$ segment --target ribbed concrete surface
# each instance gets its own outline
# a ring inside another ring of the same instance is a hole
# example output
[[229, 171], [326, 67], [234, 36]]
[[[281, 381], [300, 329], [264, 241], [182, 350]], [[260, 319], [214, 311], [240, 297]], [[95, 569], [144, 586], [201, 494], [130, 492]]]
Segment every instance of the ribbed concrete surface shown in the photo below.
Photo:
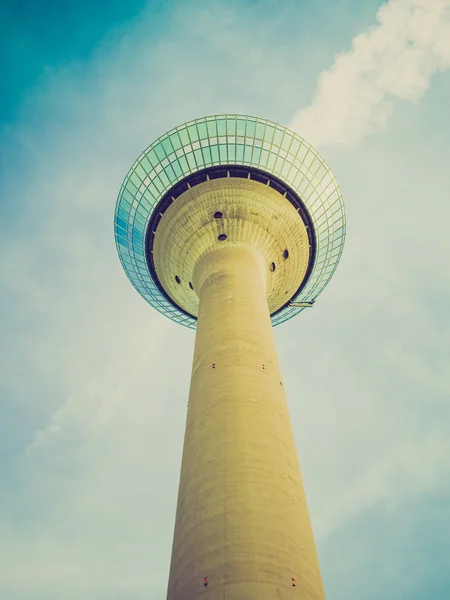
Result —
[[[168, 600], [325, 600], [314, 541], [305, 500], [270, 320], [266, 296], [266, 258], [248, 245], [226, 245], [207, 253], [195, 267], [193, 285], [200, 295], [199, 317], [195, 348], [168, 594]], [[208, 586], [204, 588], [204, 576], [209, 578]], [[292, 576], [296, 581], [296, 587], [292, 587]]]
[[[165, 290], [178, 306], [190, 314], [197, 316], [199, 297], [193, 279], [195, 266], [201, 256], [220, 247], [224, 243], [217, 240], [220, 234], [227, 234], [227, 244], [247, 243], [259, 250], [265, 261], [268, 280], [267, 300], [271, 313], [282, 307], [295, 294], [305, 275], [310, 251], [307, 233], [302, 220], [294, 207], [277, 190], [258, 182], [240, 178], [224, 178], [213, 180], [197, 185], [177, 198], [164, 214], [157, 228], [154, 247], [154, 262], [157, 275]], [[219, 220], [213, 217], [216, 212], [223, 213]], [[272, 262], [275, 266], [275, 272], [270, 271]], [[289, 258], [282, 256], [287, 249]]]

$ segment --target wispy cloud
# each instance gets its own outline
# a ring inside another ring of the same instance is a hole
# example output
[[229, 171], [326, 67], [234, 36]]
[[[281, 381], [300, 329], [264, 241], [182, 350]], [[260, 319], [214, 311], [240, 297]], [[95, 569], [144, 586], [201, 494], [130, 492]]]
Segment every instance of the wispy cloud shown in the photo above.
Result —
[[290, 123], [291, 127], [317, 146], [337, 145], [347, 147], [355, 146], [363, 136], [382, 129], [399, 100], [417, 102], [429, 87], [431, 78], [435, 73], [450, 68], [450, 0], [390, 0], [378, 10], [377, 24], [353, 38], [351, 51], [338, 53], [331, 68], [320, 74], [312, 103], [296, 112]]

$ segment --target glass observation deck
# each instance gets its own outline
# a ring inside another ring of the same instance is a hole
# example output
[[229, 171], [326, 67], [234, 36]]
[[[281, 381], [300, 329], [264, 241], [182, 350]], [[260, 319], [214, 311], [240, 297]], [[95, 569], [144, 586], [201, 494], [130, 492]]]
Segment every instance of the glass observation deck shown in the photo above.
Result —
[[184, 180], [188, 181], [197, 172], [214, 167], [243, 166], [282, 182], [287, 190], [292, 190], [294, 196], [300, 199], [314, 230], [311, 234], [315, 245], [313, 259], [307, 278], [297, 293], [286, 305], [271, 316], [273, 325], [277, 325], [291, 318], [313, 303], [332, 277], [342, 254], [345, 236], [345, 214], [342, 196], [338, 185], [328, 166], [318, 152], [301, 137], [284, 127], [266, 120], [242, 115], [217, 115], [194, 120], [177, 127], [159, 138], [142, 153], [130, 169], [121, 187], [115, 209], [115, 240], [121, 263], [133, 286], [148, 303], [170, 319], [191, 328], [196, 327], [196, 318], [180, 310], [163, 291], [152, 275], [148, 258], [148, 227], [160, 205]]

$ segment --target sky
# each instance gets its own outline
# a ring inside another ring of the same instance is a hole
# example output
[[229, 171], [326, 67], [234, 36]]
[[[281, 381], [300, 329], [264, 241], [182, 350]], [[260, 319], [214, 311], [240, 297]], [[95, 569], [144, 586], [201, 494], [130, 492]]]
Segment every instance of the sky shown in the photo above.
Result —
[[250, 114], [288, 125], [319, 148], [339, 181], [347, 207], [348, 231], [343, 257], [334, 277], [313, 308], [274, 330], [328, 600], [448, 600], [450, 593], [450, 330], [449, 318], [450, 196], [450, 0], [312, 0], [233, 0], [33, 2], [5, 0], [0, 7], [1, 90], [0, 99], [0, 311], [0, 597], [12, 600], [155, 600], [165, 598], [168, 574], [194, 335], [151, 309], [129, 284], [117, 258], [113, 236], [113, 210], [122, 179], [141, 151], [165, 131], [189, 119], [222, 112]]

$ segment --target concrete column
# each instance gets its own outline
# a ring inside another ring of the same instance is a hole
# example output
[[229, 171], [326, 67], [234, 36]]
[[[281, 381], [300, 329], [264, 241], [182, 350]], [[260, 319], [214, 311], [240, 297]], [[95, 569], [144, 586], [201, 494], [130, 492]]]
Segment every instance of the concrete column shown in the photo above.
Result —
[[266, 299], [266, 273], [268, 269], [259, 253], [248, 246], [231, 244], [225, 241], [223, 247], [211, 252], [201, 259], [195, 270], [194, 288], [200, 296], [198, 321], [178, 501], [168, 593], [168, 600], [325, 600], [310, 520], [306, 504]]

